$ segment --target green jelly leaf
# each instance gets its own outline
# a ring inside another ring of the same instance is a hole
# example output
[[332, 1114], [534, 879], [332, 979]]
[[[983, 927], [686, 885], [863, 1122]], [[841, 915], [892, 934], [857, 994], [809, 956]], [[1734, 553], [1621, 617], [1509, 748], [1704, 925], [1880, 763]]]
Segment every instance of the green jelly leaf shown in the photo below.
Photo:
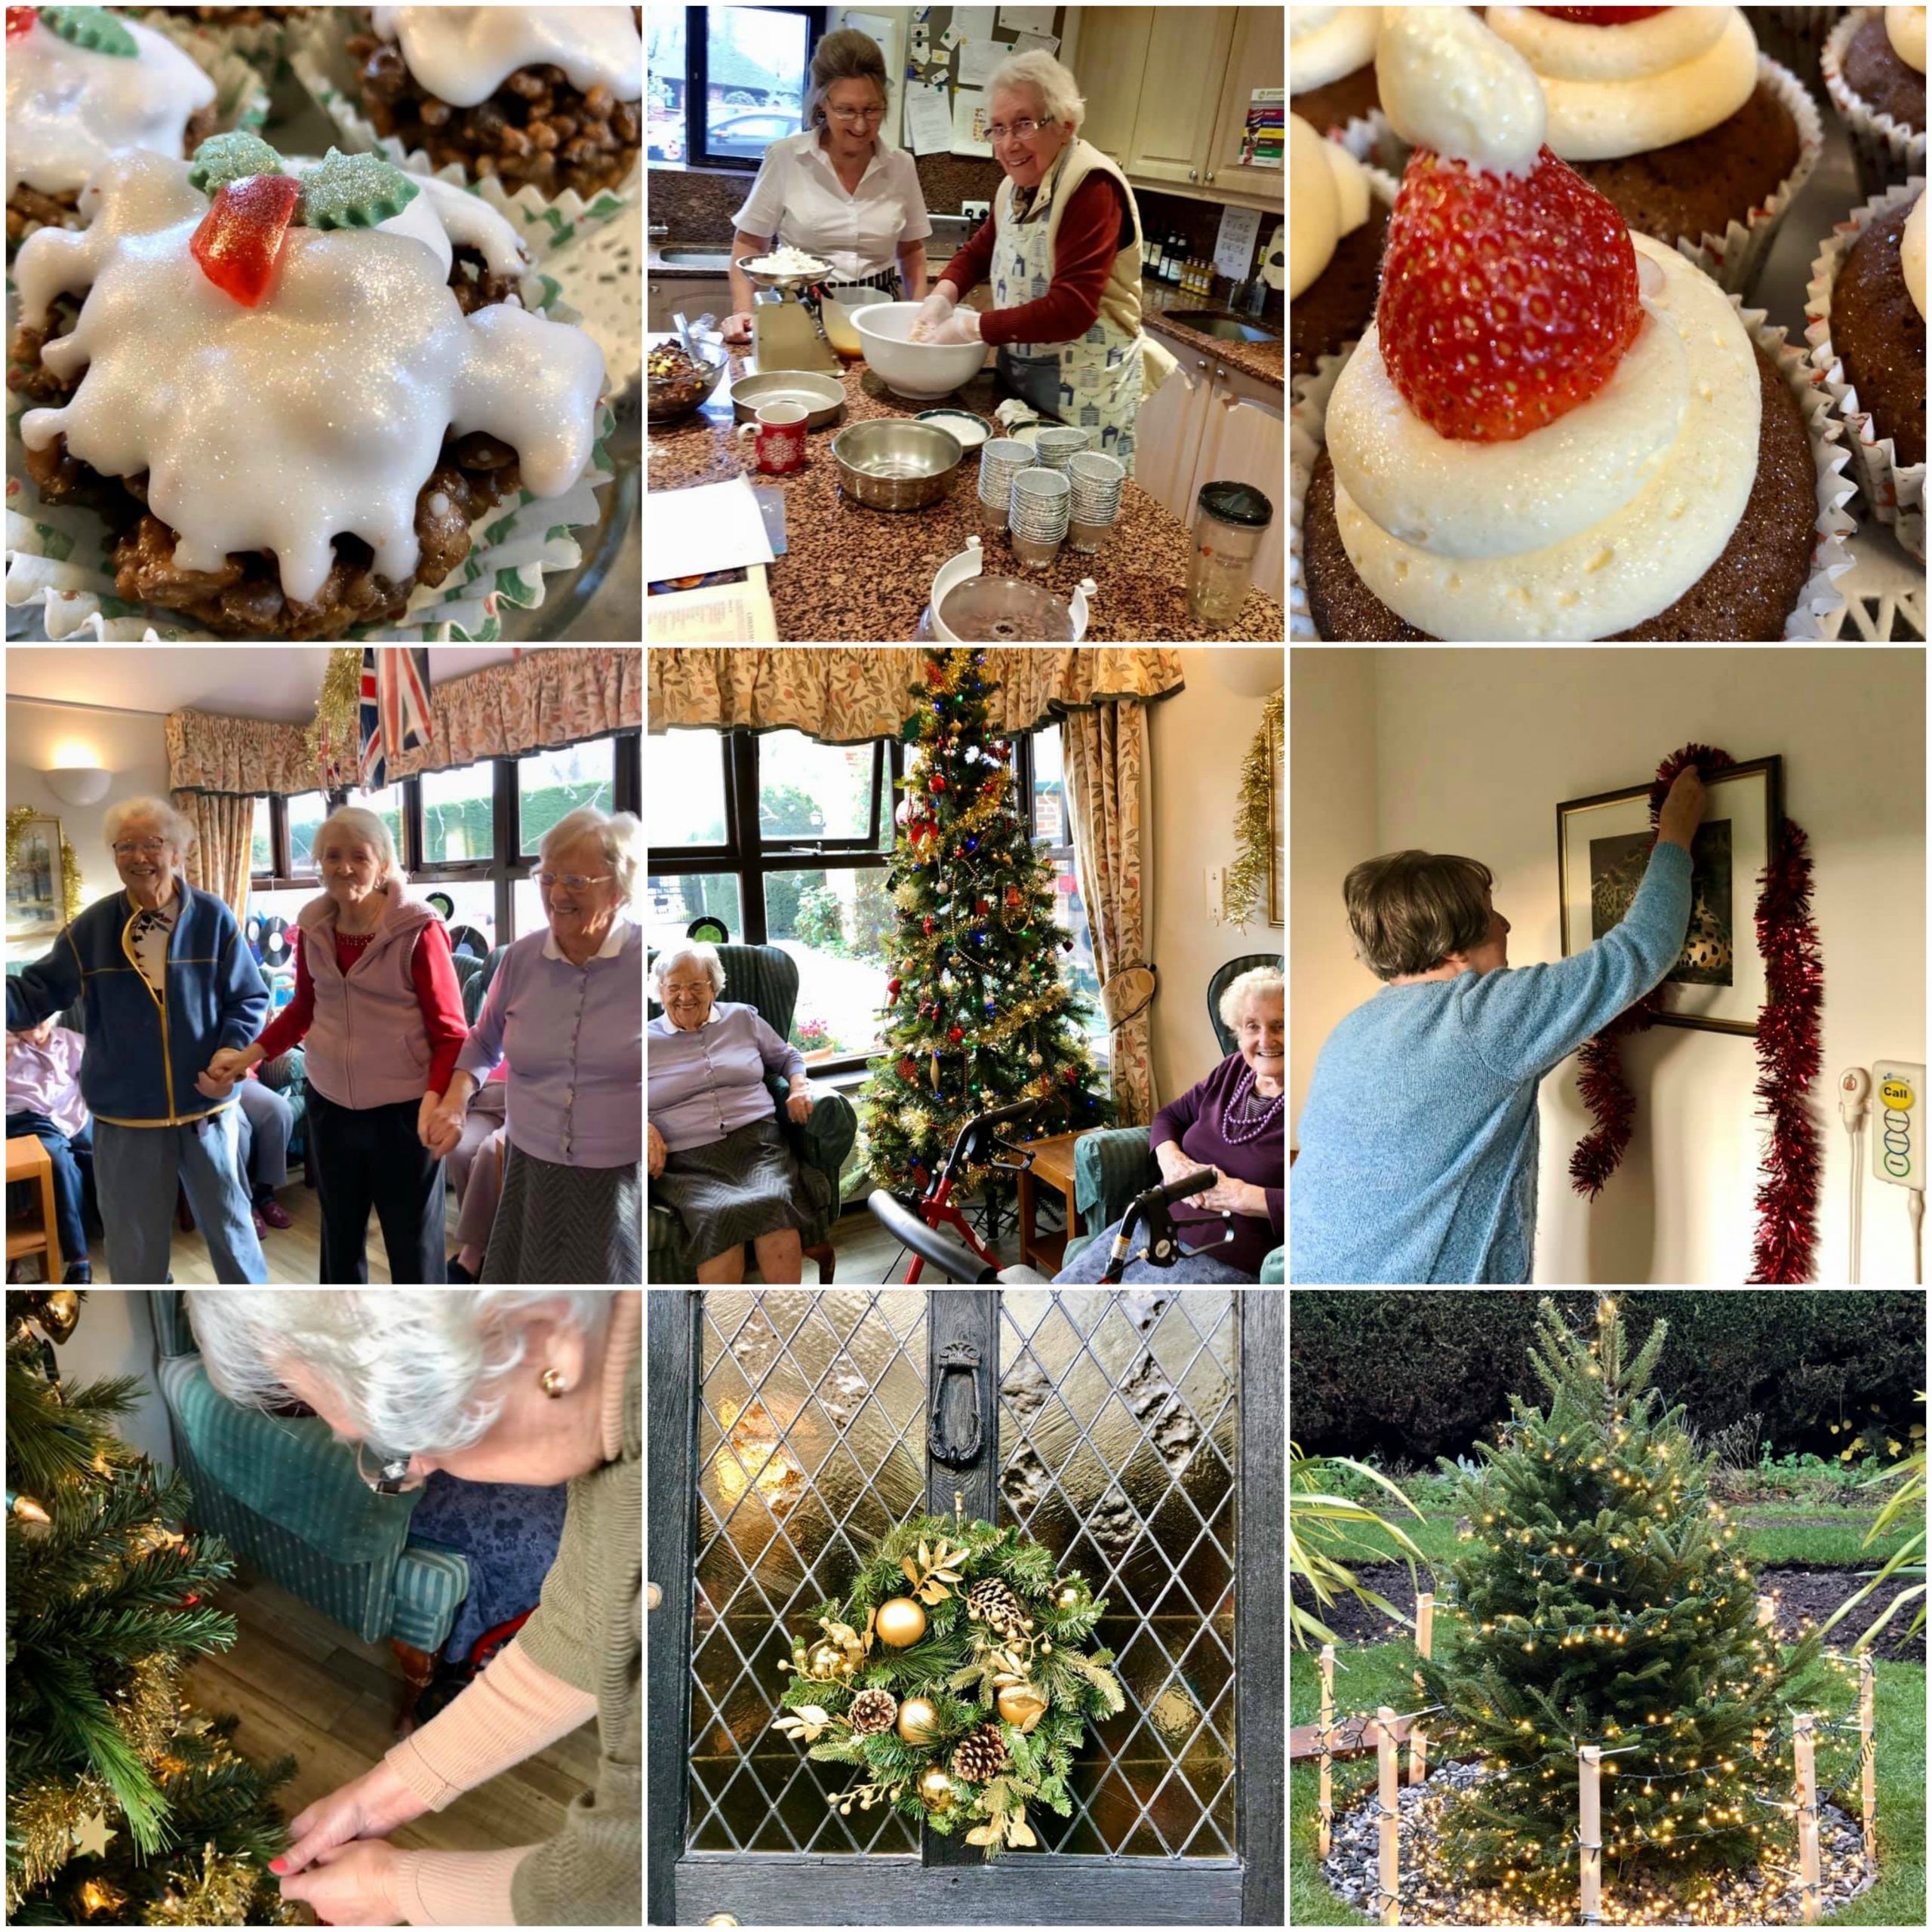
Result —
[[191, 184], [212, 200], [222, 187], [233, 181], [260, 174], [280, 175], [285, 173], [281, 155], [272, 145], [254, 135], [237, 131], [217, 134], [203, 141], [196, 149], [189, 171]]
[[320, 229], [376, 226], [399, 213], [420, 191], [405, 173], [374, 153], [343, 154], [332, 146], [322, 162], [301, 177], [302, 195], [297, 218], [307, 226]]
[[39, 8], [39, 20], [53, 32], [73, 45], [111, 57], [137, 58], [139, 51], [132, 35], [103, 7], [55, 5]]

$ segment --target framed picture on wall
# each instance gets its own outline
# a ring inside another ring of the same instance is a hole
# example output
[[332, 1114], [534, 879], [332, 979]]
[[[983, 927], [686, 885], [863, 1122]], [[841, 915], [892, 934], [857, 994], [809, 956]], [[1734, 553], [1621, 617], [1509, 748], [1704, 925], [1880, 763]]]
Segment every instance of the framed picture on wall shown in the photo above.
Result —
[[[1692, 912], [1683, 951], [1665, 978], [1663, 1023], [1754, 1036], [1765, 996], [1764, 964], [1757, 945], [1754, 913], [1761, 875], [1772, 855], [1783, 818], [1781, 758], [1776, 755], [1737, 764], [1706, 782], [1708, 805], [1692, 844]], [[1613, 930], [1626, 913], [1645, 871], [1651, 840], [1647, 780], [1622, 789], [1561, 803], [1557, 808], [1561, 950], [1565, 958], [1582, 951]]]
[[51, 941], [63, 929], [69, 918], [68, 869], [72, 850], [64, 845], [60, 819], [20, 808], [8, 814], [7, 847], [6, 939], [8, 944], [32, 945]]

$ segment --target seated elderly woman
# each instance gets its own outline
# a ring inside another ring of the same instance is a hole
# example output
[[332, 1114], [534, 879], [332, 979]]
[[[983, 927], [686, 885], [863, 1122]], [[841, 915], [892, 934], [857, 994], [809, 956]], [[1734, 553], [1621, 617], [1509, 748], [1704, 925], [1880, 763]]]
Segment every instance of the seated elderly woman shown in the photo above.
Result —
[[654, 992], [664, 1012], [649, 1025], [648, 1160], [655, 1196], [678, 1214], [698, 1283], [742, 1281], [743, 1243], [752, 1241], [763, 1281], [798, 1283], [803, 1261], [799, 1232], [832, 1204], [826, 1177], [795, 1159], [780, 1134], [765, 1075], [783, 1072], [787, 1082], [786, 1116], [801, 1123], [810, 1118], [813, 1103], [800, 1052], [778, 1035], [752, 1005], [719, 1001], [726, 976], [715, 947], [689, 943], [670, 947], [654, 962]]
[[[1220, 997], [1220, 1017], [1237, 1035], [1237, 1048], [1204, 1078], [1158, 1112], [1149, 1131], [1150, 1148], [1165, 1181], [1209, 1167], [1217, 1175], [1213, 1187], [1175, 1204], [1171, 1214], [1184, 1248], [1196, 1250], [1172, 1268], [1155, 1268], [1141, 1260], [1129, 1264], [1122, 1279], [1168, 1284], [1257, 1281], [1263, 1260], [1282, 1240], [1284, 1221], [1284, 974], [1272, 965], [1253, 968], [1232, 980]], [[1097, 1282], [1102, 1278], [1119, 1222], [1091, 1241], [1055, 1278], [1059, 1281]]]

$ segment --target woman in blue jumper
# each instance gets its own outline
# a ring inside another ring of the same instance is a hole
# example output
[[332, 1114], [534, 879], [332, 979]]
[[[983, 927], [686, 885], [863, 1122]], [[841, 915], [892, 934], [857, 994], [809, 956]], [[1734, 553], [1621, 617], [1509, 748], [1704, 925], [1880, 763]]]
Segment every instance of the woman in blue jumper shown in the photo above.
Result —
[[269, 995], [232, 912], [217, 896], [189, 885], [180, 869], [196, 839], [191, 823], [165, 801], [144, 796], [110, 808], [104, 829], [124, 889], [88, 906], [62, 933], [48, 953], [7, 981], [7, 1029], [20, 1032], [82, 998], [86, 1044], [79, 1071], [82, 1094], [94, 1118], [95, 1175], [112, 1278], [117, 1284], [158, 1285], [166, 1283], [177, 1182], [185, 1189], [220, 1282], [265, 1282], [269, 1278], [238, 1164], [237, 1116], [231, 1100], [212, 1105], [195, 1083], [216, 1051], [251, 1042], [266, 1011]]
[[1691, 909], [1690, 842], [1704, 811], [1705, 792], [1694, 766], [1679, 774], [1660, 811], [1657, 841], [1640, 888], [1623, 921], [1598, 943], [1563, 961], [1509, 970], [1506, 920], [1493, 908], [1489, 869], [1469, 859], [1407, 851], [1354, 867], [1344, 887], [1350, 921], [1362, 960], [1388, 984], [1337, 1025], [1319, 1054], [1301, 1120], [1300, 1150], [1291, 1179], [1290, 1279], [1300, 1284], [1515, 1284], [1530, 1281], [1536, 1223], [1539, 1083], [1544, 1075], [1661, 981], [1681, 952]]

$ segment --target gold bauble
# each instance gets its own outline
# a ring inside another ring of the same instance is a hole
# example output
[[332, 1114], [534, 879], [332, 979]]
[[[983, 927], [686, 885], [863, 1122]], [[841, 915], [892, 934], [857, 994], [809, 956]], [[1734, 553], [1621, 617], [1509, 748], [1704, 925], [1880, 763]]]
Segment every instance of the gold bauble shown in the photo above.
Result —
[[1066, 1582], [1058, 1586], [1053, 1599], [1056, 1607], [1063, 1611], [1070, 1611], [1078, 1607], [1080, 1601], [1080, 1589], [1077, 1583]]
[[928, 1619], [922, 1605], [909, 1597], [900, 1596], [889, 1600], [878, 1607], [875, 1629], [878, 1639], [890, 1647], [902, 1649], [915, 1642], [925, 1634]]
[[956, 1797], [952, 1780], [946, 1771], [935, 1765], [921, 1774], [916, 1789], [920, 1800], [928, 1810], [937, 1814], [950, 1810]]
[[45, 1293], [34, 1318], [55, 1343], [64, 1343], [71, 1336], [77, 1324], [80, 1311], [78, 1297], [70, 1289], [56, 1289]]
[[1024, 1734], [1032, 1732], [1048, 1708], [1046, 1699], [1030, 1683], [1008, 1686], [998, 1692], [996, 1702], [1000, 1718]]
[[919, 1746], [929, 1743], [939, 1721], [936, 1706], [930, 1700], [916, 1697], [904, 1700], [899, 1706], [896, 1730], [901, 1740], [909, 1745]]
[[823, 1641], [813, 1647], [808, 1658], [808, 1675], [816, 1679], [834, 1679], [851, 1675], [853, 1667], [851, 1661], [839, 1645]]

